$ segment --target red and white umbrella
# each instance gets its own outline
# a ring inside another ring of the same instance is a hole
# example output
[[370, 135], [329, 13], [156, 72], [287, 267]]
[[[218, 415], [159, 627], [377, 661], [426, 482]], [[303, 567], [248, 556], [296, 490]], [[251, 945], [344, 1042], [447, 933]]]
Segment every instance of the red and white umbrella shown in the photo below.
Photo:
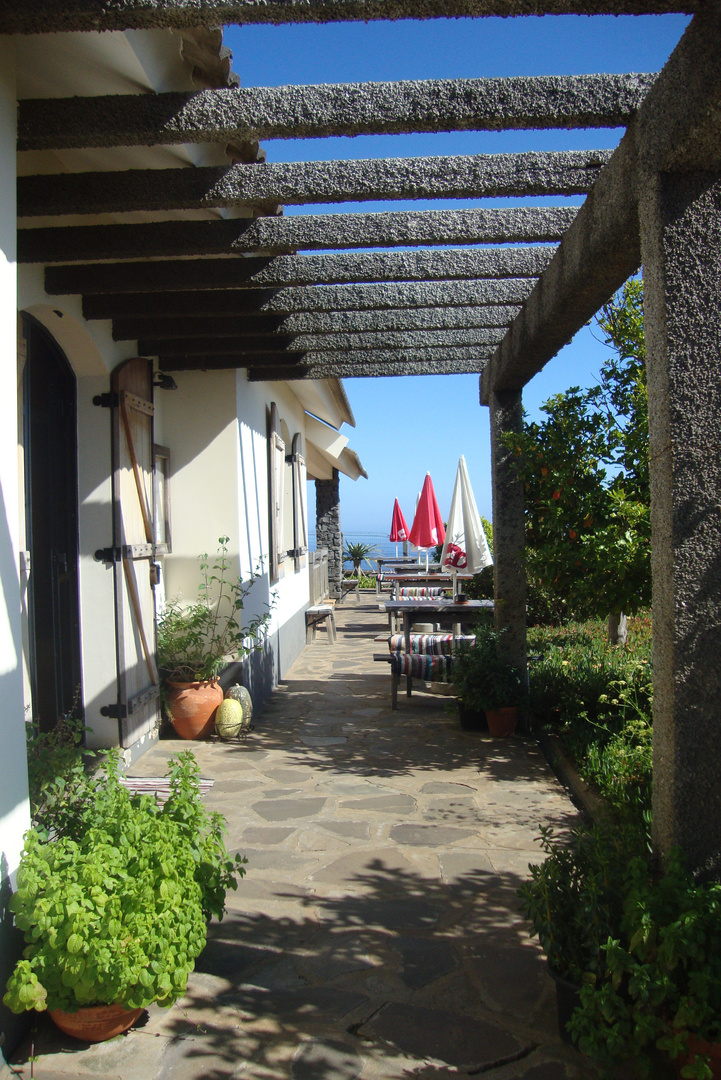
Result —
[[397, 497], [394, 503], [391, 528], [389, 539], [396, 544], [396, 557], [398, 553], [397, 543], [407, 541], [409, 537], [409, 532], [408, 527], [402, 512]]
[[445, 530], [435, 494], [430, 474], [427, 472], [418, 503], [409, 539], [416, 547], [426, 549], [426, 564], [428, 564], [428, 548], [433, 547], [445, 540]]
[[459, 462], [441, 560], [442, 569], [458, 570], [462, 569], [474, 574], [493, 562], [470, 483], [465, 459], [462, 455]]

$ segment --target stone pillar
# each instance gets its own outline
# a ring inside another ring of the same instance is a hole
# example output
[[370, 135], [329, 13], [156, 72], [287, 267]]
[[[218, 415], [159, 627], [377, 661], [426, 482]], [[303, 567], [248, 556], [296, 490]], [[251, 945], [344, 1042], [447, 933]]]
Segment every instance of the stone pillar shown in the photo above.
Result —
[[491, 391], [490, 399], [493, 515], [494, 583], [495, 621], [497, 630], [505, 632], [502, 638], [502, 659], [518, 668], [525, 681], [527, 672], [526, 629], [526, 600], [524, 488], [513, 467], [513, 454], [501, 443], [500, 434], [506, 431], [521, 432], [523, 422], [522, 393], [516, 390], [499, 392]]
[[316, 480], [316, 548], [327, 548], [329, 555], [329, 589], [331, 597], [341, 598], [341, 584], [343, 565], [343, 544], [340, 519], [339, 472], [334, 467], [332, 480]]
[[721, 177], [717, 174], [688, 173], [655, 175], [643, 188], [640, 210], [645, 299], [645, 324], [649, 399], [653, 593], [653, 672], [654, 688], [653, 831], [655, 848], [663, 857], [673, 845], [681, 845], [693, 869], [721, 871], [721, 461]]

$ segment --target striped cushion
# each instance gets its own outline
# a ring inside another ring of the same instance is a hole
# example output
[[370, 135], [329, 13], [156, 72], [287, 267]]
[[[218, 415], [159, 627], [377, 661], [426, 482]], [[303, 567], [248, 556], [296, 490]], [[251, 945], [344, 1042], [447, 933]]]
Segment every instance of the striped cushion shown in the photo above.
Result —
[[[417, 655], [442, 655], [447, 656], [452, 654], [454, 647], [453, 634], [410, 634], [410, 653]], [[394, 634], [388, 638], [389, 648], [392, 653], [400, 653], [404, 651], [405, 643], [404, 634]], [[456, 643], [475, 645], [475, 635], [463, 635], [456, 638]]]
[[435, 598], [442, 597], [445, 591], [443, 587], [401, 587], [399, 590], [399, 598]]
[[394, 674], [411, 676], [427, 682], [451, 683], [452, 656], [435, 656], [413, 655], [402, 653], [391, 653], [391, 669]]

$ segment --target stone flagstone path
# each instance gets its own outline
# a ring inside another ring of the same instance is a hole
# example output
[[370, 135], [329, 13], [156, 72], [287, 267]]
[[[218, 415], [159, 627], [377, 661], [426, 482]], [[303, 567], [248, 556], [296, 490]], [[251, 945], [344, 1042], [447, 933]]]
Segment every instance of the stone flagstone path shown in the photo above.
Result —
[[[168, 756], [191, 746], [205, 776], [216, 780], [206, 802], [229, 819], [229, 847], [247, 854], [249, 867], [222, 923], [214, 922], [185, 998], [169, 1010], [151, 1008], [143, 1025], [109, 1043], [90, 1047], [59, 1036], [44, 1016], [37, 1025], [35, 1076], [40, 1080], [90, 1076], [128, 1080], [389, 1080], [487, 1076], [497, 1080], [578, 1080], [596, 1075], [587, 1060], [559, 1042], [554, 993], [540, 953], [518, 913], [516, 891], [539, 852], [534, 840], [542, 823], [564, 829], [577, 821], [576, 812], [532, 739], [499, 740], [459, 729], [454, 700], [428, 694], [400, 695], [398, 712], [390, 712], [390, 671], [371, 657], [385, 647], [373, 640], [385, 628], [376, 604], [365, 598], [360, 606], [349, 600], [337, 613], [339, 640], [333, 648], [323, 631], [295, 664], [244, 741], [188, 743], [164, 739], [133, 766], [133, 774], [162, 775]], [[27, 1043], [16, 1057], [16, 1076], [30, 1077]]]

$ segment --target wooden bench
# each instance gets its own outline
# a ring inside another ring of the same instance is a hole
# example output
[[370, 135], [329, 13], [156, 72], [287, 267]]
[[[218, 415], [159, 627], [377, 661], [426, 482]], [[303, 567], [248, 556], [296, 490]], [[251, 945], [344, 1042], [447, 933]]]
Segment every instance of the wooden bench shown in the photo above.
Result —
[[316, 639], [316, 630], [319, 623], [325, 622], [329, 641], [334, 644], [336, 640], [336, 630], [333, 604], [329, 603], [322, 603], [308, 608], [305, 613], [306, 623], [306, 644], [311, 644]]
[[348, 593], [353, 592], [355, 593], [356, 601], [360, 603], [360, 598], [359, 579], [343, 578], [341, 581], [341, 597], [338, 603], [342, 603]]

